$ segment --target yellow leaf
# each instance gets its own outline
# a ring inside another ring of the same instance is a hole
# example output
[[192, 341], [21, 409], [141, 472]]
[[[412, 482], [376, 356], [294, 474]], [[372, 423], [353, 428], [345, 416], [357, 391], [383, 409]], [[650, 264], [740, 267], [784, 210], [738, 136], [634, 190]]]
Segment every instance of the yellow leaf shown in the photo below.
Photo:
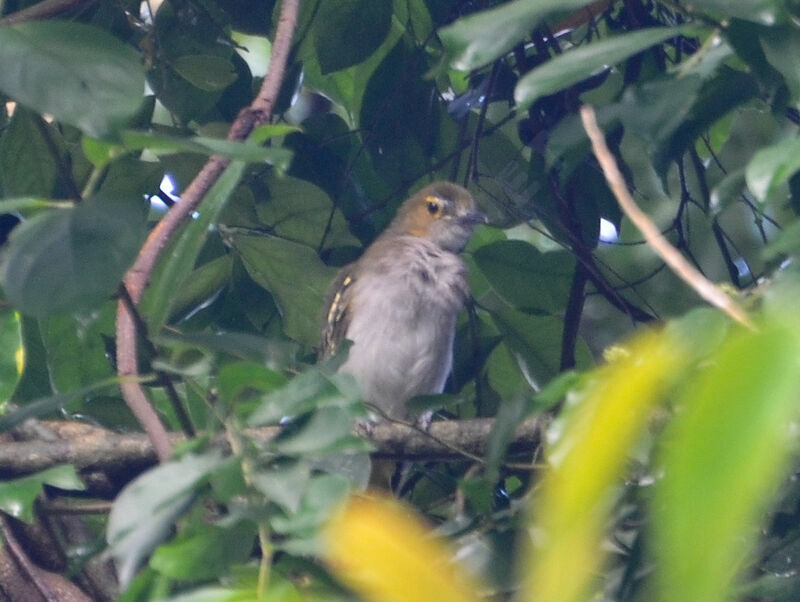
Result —
[[341, 512], [326, 529], [327, 560], [335, 575], [365, 600], [379, 602], [468, 602], [478, 600], [476, 585], [453, 562], [453, 555], [444, 542], [433, 537], [414, 513], [393, 499], [375, 495], [352, 497]]
[[550, 470], [543, 478], [539, 494], [533, 502], [533, 547], [528, 564], [525, 592], [519, 599], [541, 602], [571, 602], [588, 598], [592, 581], [602, 564], [601, 543], [609, 509], [614, 499], [629, 453], [641, 436], [653, 406], [667, 386], [681, 370], [686, 356], [676, 339], [665, 334], [648, 333], [633, 341], [623, 353], [614, 353], [612, 362], [600, 370], [589, 384], [578, 405], [568, 409], [564, 418], [563, 432], [549, 452]]

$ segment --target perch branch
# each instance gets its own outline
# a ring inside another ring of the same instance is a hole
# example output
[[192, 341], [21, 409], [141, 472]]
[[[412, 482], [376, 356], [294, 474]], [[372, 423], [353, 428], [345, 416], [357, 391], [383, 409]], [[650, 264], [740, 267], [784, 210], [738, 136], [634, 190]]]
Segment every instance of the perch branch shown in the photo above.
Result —
[[[103, 428], [81, 423], [61, 421], [46, 421], [47, 428], [56, 433], [58, 441], [38, 439], [0, 443], [0, 477], [5, 478], [33, 473], [60, 464], [71, 463], [79, 470], [136, 474], [136, 470], [154, 464], [158, 459], [151, 440], [142, 433], [118, 434]], [[494, 419], [483, 418], [467, 420], [432, 422], [427, 433], [412, 426], [382, 422], [374, 425], [366, 432], [356, 427], [354, 433], [369, 439], [376, 449], [372, 457], [415, 460], [465, 457], [461, 453], [477, 456], [484, 454], [494, 425]], [[537, 416], [523, 422], [518, 426], [510, 451], [530, 451], [540, 444], [542, 432], [548, 420], [545, 416]], [[245, 431], [246, 436], [265, 444], [281, 432], [281, 427], [262, 427]], [[171, 446], [186, 440], [185, 435], [171, 432], [168, 436]], [[214, 440], [214, 444], [225, 450], [230, 450], [230, 443], [221, 435]]]
[[[151, 232], [140, 251], [134, 264], [124, 278], [124, 285], [134, 304], [138, 304], [147, 285], [159, 255], [173, 235], [198, 207], [204, 196], [222, 174], [231, 161], [227, 158], [215, 155], [210, 158], [181, 196], [181, 201], [174, 204]], [[244, 140], [256, 126], [269, 122], [282, 82], [298, 14], [299, 0], [284, 0], [281, 9], [267, 75], [264, 80], [258, 94], [251, 104], [237, 115], [228, 133], [228, 140]], [[123, 397], [152, 442], [159, 460], [164, 461], [172, 455], [172, 445], [168, 434], [139, 383], [127, 382], [121, 385]], [[134, 376], [138, 374], [138, 363], [136, 353], [136, 332], [134, 320], [123, 302], [119, 302], [117, 308], [117, 357], [118, 373], [123, 376]]]
[[689, 285], [705, 300], [720, 309], [733, 319], [749, 328], [753, 328], [752, 322], [746, 312], [728, 295], [699, 272], [663, 235], [658, 228], [638, 206], [630, 194], [624, 179], [597, 123], [594, 109], [588, 105], [582, 105], [580, 112], [583, 125], [592, 144], [593, 150], [601, 166], [606, 179], [621, 208], [642, 234], [648, 243], [664, 261], [676, 275]]

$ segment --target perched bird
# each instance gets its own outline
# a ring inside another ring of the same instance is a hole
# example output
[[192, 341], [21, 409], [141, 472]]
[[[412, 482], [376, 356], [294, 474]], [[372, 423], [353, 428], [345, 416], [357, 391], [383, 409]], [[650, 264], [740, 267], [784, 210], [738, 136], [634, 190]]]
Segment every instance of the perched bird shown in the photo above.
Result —
[[447, 182], [438, 182], [427, 186], [405, 201], [391, 224], [366, 250], [358, 260], [342, 268], [329, 292], [325, 323], [322, 336], [321, 357], [330, 357], [344, 338], [353, 341], [346, 361], [339, 370], [354, 375], [364, 399], [390, 417], [403, 419], [408, 417], [406, 402], [415, 395], [441, 393], [452, 366], [452, 350], [457, 315], [469, 294], [466, 266], [459, 255], [469, 239], [475, 225], [486, 222], [486, 216], [478, 211], [470, 193], [460, 186]]

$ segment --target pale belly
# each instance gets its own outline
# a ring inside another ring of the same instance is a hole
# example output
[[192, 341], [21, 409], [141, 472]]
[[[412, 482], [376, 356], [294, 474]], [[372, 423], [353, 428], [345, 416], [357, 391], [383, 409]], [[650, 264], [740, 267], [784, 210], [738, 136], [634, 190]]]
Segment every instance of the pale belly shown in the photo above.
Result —
[[452, 349], [455, 326], [455, 312], [438, 311], [414, 312], [412, 307], [390, 308], [377, 304], [361, 314], [361, 319], [352, 321], [345, 336], [353, 342], [346, 362], [340, 371], [353, 374], [359, 384], [363, 396], [366, 401], [380, 408], [391, 417], [404, 418], [408, 416], [404, 402], [415, 395], [440, 393], [443, 389], [452, 365]]

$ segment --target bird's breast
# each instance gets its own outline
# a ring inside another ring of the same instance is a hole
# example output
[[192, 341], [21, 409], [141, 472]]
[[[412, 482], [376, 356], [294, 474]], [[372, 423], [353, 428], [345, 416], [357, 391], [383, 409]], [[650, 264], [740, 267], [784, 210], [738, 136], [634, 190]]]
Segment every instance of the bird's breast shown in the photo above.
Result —
[[346, 335], [353, 343], [343, 370], [353, 374], [361, 387], [365, 399], [395, 416], [404, 416], [404, 402], [415, 395], [441, 393], [452, 364], [452, 349], [456, 319], [467, 295], [466, 267], [460, 257], [428, 245], [415, 245], [384, 261], [373, 258], [371, 270], [360, 273], [353, 286], [352, 309]]

